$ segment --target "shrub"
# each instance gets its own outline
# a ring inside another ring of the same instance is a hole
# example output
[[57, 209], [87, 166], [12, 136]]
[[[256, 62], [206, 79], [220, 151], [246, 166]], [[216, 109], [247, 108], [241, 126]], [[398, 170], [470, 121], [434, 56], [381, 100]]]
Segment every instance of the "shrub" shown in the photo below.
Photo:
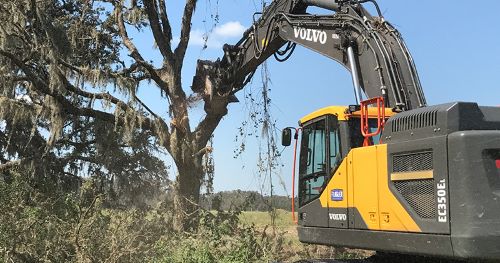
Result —
[[8, 182], [0, 180], [0, 239], [0, 258], [4, 262], [172, 262], [263, 262], [273, 260], [281, 248], [282, 240], [276, 232], [271, 235], [266, 229], [258, 231], [254, 225], [242, 225], [239, 220], [240, 211], [210, 211], [200, 210], [197, 214], [200, 223], [196, 229], [188, 233], [179, 233], [174, 231], [172, 225], [173, 220], [170, 203], [165, 202], [151, 209], [113, 209], [106, 205], [105, 195], [99, 194], [90, 181], [83, 184], [78, 194], [59, 191], [55, 186], [47, 191], [41, 190], [31, 185], [28, 179], [19, 173], [14, 173]]
[[230, 211], [208, 211], [200, 209], [197, 214], [199, 225], [190, 233], [174, 231], [173, 225], [172, 204], [166, 201], [145, 209], [131, 208], [127, 209], [110, 207], [105, 195], [97, 192], [92, 181], [85, 181], [78, 192], [64, 192], [56, 186], [46, 185], [42, 188], [33, 186], [29, 179], [18, 172], [9, 175], [9, 180], [0, 180], [0, 262], [132, 262], [199, 263], [220, 262], [225, 263], [282, 261], [303, 258], [331, 257], [334, 253], [347, 258], [353, 255], [338, 253], [326, 247], [298, 245], [294, 235], [293, 243], [283, 228], [240, 222], [241, 208]]

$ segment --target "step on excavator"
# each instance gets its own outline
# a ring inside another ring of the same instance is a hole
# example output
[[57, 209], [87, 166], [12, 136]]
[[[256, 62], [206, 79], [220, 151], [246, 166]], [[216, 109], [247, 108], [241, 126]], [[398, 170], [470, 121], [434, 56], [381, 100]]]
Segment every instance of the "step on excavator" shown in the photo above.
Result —
[[[337, 61], [350, 71], [353, 82], [355, 104], [347, 106], [333, 106], [320, 109], [300, 119], [298, 128], [284, 128], [282, 136], [283, 146], [290, 146], [293, 139], [296, 151], [300, 148], [297, 161], [295, 153], [292, 181], [295, 190], [295, 166], [298, 161], [298, 207], [292, 202], [300, 242], [348, 247], [390, 252], [455, 258], [500, 260], [500, 108], [480, 106], [476, 103], [456, 102], [433, 106], [427, 105], [414, 61], [398, 30], [385, 20], [376, 1], [372, 0], [275, 0], [254, 17], [253, 24], [235, 45], [224, 45], [222, 58], [216, 61], [198, 61], [196, 76], [193, 80], [193, 87], [204, 87], [209, 90], [210, 97], [231, 97], [249, 82], [258, 66], [273, 55], [278, 61], [286, 61], [292, 54], [297, 44]], [[374, 17], [367, 10], [367, 5], [373, 5], [377, 13]], [[320, 14], [307, 13], [311, 6], [321, 10]]]

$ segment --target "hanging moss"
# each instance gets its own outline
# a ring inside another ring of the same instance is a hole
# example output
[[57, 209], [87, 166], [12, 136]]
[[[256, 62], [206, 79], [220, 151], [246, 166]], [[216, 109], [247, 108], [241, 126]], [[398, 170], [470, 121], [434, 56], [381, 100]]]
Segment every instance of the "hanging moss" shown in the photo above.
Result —
[[49, 115], [50, 129], [50, 133], [49, 138], [47, 142], [47, 147], [52, 147], [57, 139], [61, 138], [62, 132], [66, 119], [64, 112], [61, 105], [54, 99], [50, 96], [46, 96], [44, 101], [44, 105], [46, 105]]

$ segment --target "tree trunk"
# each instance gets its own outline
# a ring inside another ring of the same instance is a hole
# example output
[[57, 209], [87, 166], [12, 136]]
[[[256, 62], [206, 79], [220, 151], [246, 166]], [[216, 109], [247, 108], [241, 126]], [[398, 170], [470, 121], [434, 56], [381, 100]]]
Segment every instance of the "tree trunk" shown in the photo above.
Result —
[[227, 113], [227, 106], [229, 102], [227, 97], [214, 96], [210, 99], [204, 97], [205, 103], [204, 108], [207, 115], [194, 130], [191, 129], [189, 121], [188, 106], [186, 95], [182, 89], [181, 76], [182, 65], [177, 65], [176, 72], [167, 72], [165, 76], [169, 83], [174, 83], [171, 87], [171, 108], [173, 128], [170, 140], [170, 153], [176, 164], [178, 172], [176, 180], [174, 202], [174, 227], [180, 231], [188, 231], [196, 228], [198, 221], [201, 185], [205, 174], [203, 164], [203, 157], [207, 152], [206, 146], [210, 137], [221, 120]]
[[174, 228], [179, 231], [188, 231], [194, 229], [196, 226], [199, 218], [198, 217], [200, 194], [202, 179], [204, 175], [202, 164], [202, 158], [198, 156], [194, 156], [185, 156], [184, 163], [177, 165], [178, 171], [175, 188], [174, 205]]

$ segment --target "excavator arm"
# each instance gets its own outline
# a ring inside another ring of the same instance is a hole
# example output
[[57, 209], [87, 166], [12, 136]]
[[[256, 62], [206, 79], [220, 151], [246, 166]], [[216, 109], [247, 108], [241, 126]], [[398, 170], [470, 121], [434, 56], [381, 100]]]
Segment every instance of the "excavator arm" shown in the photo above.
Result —
[[[298, 44], [328, 57], [343, 65], [351, 72], [357, 104], [363, 99], [384, 96], [387, 107], [391, 107], [398, 111], [402, 111], [427, 106], [414, 62], [399, 32], [383, 18], [375, 1], [307, 0], [275, 0], [261, 13], [254, 14], [254, 22], [235, 45], [223, 45], [224, 56], [215, 62], [203, 60], [198, 61], [197, 72], [193, 81], [193, 90], [200, 93], [200, 88], [209, 86], [211, 97], [215, 92], [219, 96], [233, 95], [247, 84], [260, 64], [271, 56], [280, 61], [286, 61]], [[326, 15], [308, 14], [307, 9], [313, 5], [333, 13]], [[371, 16], [363, 6], [366, 1], [376, 5], [378, 16]]]

